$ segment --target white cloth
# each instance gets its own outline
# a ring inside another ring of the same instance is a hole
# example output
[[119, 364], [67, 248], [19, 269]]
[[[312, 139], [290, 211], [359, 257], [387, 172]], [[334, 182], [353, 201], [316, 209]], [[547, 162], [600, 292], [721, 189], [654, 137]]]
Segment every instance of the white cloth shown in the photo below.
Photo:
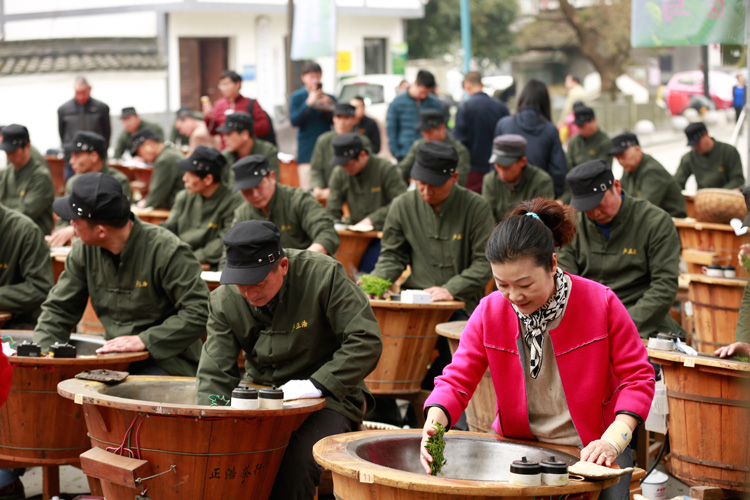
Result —
[[316, 398], [321, 398], [323, 395], [321, 391], [309, 380], [291, 380], [280, 387], [284, 394], [284, 400]]

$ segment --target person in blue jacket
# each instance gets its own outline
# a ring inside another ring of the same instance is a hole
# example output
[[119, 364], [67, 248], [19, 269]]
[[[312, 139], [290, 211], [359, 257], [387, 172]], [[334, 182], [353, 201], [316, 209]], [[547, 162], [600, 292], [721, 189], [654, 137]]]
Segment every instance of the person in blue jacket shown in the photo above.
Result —
[[549, 94], [546, 86], [543, 82], [533, 79], [528, 81], [518, 99], [517, 109], [514, 115], [501, 118], [496, 124], [494, 132], [495, 137], [505, 134], [515, 134], [522, 135], [527, 141], [527, 155], [528, 162], [546, 171], [553, 178], [555, 189], [555, 196], [559, 197], [563, 190], [567, 171], [565, 154], [562, 147], [557, 129], [551, 120], [551, 108]]
[[732, 91], [733, 97], [733, 107], [735, 111], [736, 117], [736, 121], [738, 121], [743, 108], [744, 108], [747, 97], [747, 86], [745, 85], [744, 78], [743, 74], [737, 74], [737, 84], [733, 87]]

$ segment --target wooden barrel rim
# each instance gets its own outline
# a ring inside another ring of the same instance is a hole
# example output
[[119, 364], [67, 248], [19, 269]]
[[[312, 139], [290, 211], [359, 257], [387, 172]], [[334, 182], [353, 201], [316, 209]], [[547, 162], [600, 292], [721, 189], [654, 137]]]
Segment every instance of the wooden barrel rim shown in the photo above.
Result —
[[687, 228], [694, 229], [699, 231], [704, 230], [716, 230], [730, 232], [734, 235], [734, 229], [728, 224], [724, 224], [709, 222], [703, 222], [688, 218], [673, 218], [673, 222], [677, 228]]
[[338, 236], [343, 236], [357, 238], [363, 238], [374, 239], [372, 238], [382, 239], [383, 231], [368, 231], [364, 232], [356, 231], [346, 229], [344, 230], [337, 230]]
[[732, 406], [744, 408], [750, 408], [750, 401], [746, 401], [697, 395], [667, 389], [667, 397], [671, 396], [680, 399], [712, 404], [726, 406]]
[[378, 307], [386, 309], [402, 309], [406, 310], [415, 309], [461, 309], [465, 307], [465, 303], [460, 301], [449, 301], [433, 302], [429, 304], [414, 304], [397, 301], [377, 299], [369, 299], [371, 307]]
[[[730, 278], [709, 276], [702, 274], [693, 273], [686, 275], [690, 283], [695, 282], [703, 284], [716, 285], [730, 286], [743, 288], [743, 287], [747, 286], [748, 279], [744, 278]], [[733, 252], [735, 250], [727, 250]]]
[[663, 360], [683, 364], [688, 358], [692, 358], [695, 365], [712, 367], [726, 370], [726, 375], [742, 377], [743, 375], [739, 373], [731, 373], [734, 372], [750, 372], [750, 363], [724, 358], [720, 358], [713, 356], [693, 356], [673, 351], [665, 351], [653, 349], [647, 349], [649, 357], [655, 360]]
[[12, 366], [26, 367], [39, 366], [81, 366], [82, 371], [86, 365], [106, 366], [107, 365], [123, 363], [123, 362], [130, 363], [147, 359], [149, 355], [148, 351], [140, 351], [136, 352], [112, 353], [96, 355], [89, 357], [67, 358], [41, 357], [21, 357], [14, 355], [7, 358]]
[[436, 331], [438, 335], [445, 337], [449, 339], [459, 340], [468, 321], [462, 320], [464, 321], [454, 321], [443, 323], [441, 323], [436, 326]]

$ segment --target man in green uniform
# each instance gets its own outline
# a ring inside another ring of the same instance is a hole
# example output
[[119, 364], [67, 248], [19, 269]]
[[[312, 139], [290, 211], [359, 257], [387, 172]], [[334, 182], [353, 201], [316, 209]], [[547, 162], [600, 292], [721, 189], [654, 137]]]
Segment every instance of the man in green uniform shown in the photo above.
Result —
[[554, 184], [550, 175], [542, 169], [527, 163], [526, 151], [527, 147], [527, 141], [523, 136], [512, 134], [504, 134], [494, 138], [492, 155], [489, 162], [494, 164], [494, 170], [484, 175], [481, 195], [488, 203], [493, 213], [496, 222], [501, 221], [520, 202], [538, 197], [554, 199]]
[[669, 311], [677, 294], [680, 250], [680, 240], [676, 229], [670, 217], [666, 212], [645, 200], [634, 198], [622, 192], [620, 181], [615, 180], [610, 167], [602, 160], [593, 160], [579, 165], [567, 174], [566, 179], [572, 191], [571, 205], [579, 212], [576, 219], [577, 231], [572, 242], [560, 251], [558, 263], [564, 270], [598, 282], [612, 289], [627, 309], [641, 336], [645, 339], [660, 332], [684, 333], [680, 326], [670, 317]]
[[122, 109], [121, 116], [121, 120], [123, 125], [123, 129], [119, 135], [116, 144], [114, 155], [115, 158], [121, 158], [126, 151], [130, 152], [132, 145], [132, 137], [138, 132], [145, 129], [151, 130], [160, 140], [164, 140], [164, 131], [160, 125], [141, 119], [134, 107], [127, 107]]
[[[43, 165], [49, 166], [49, 165], [44, 155], [32, 144], [30, 148], [32, 158], [36, 160], [39, 163]], [[2, 140], [2, 131], [4, 127], [0, 125], [0, 143]]]
[[732, 145], [717, 141], [708, 135], [708, 131], [702, 122], [696, 122], [687, 126], [685, 130], [689, 145], [694, 149], [684, 155], [674, 176], [680, 188], [684, 189], [686, 182], [691, 175], [695, 175], [696, 182], [699, 189], [712, 188], [737, 189], [746, 186], [739, 152]]
[[184, 158], [183, 154], [177, 150], [164, 144], [163, 140], [156, 136], [151, 130], [146, 129], [138, 132], [133, 136], [133, 143], [131, 149], [131, 154], [140, 156], [146, 163], [153, 163], [154, 168], [149, 185], [147, 197], [137, 203], [140, 208], [171, 209], [177, 194], [184, 186], [182, 182], [182, 172], [176, 163]]
[[265, 220], [273, 222], [281, 231], [281, 243], [284, 248], [303, 249], [330, 255], [334, 255], [339, 245], [339, 237], [334, 227], [333, 219], [313, 197], [300, 189], [277, 184], [275, 173], [271, 171], [266, 158], [260, 155], [251, 155], [235, 163], [232, 168], [235, 176], [235, 191], [240, 190], [247, 203], [242, 203], [235, 211], [232, 226], [242, 221], [251, 220]]
[[459, 186], [465, 186], [467, 177], [471, 167], [469, 150], [459, 141], [452, 138], [448, 133], [444, 116], [442, 111], [434, 110], [430, 109], [419, 112], [419, 128], [421, 132], [422, 138], [415, 140], [404, 158], [398, 163], [398, 167], [401, 171], [402, 177], [407, 184], [409, 183], [410, 175], [419, 150], [422, 145], [428, 142], [443, 142], [451, 146], [456, 150], [458, 157], [457, 173], [458, 173], [457, 181]]
[[388, 208], [393, 199], [406, 191], [406, 187], [402, 181], [395, 166], [385, 159], [370, 155], [359, 134], [349, 133], [336, 137], [332, 142], [334, 153], [330, 163], [341, 168], [334, 168], [330, 178], [330, 191], [326, 208], [335, 220], [341, 220], [343, 214], [342, 203], [347, 203], [350, 214], [348, 223], [371, 226], [378, 231], [382, 230]]
[[[357, 110], [349, 103], [336, 103], [333, 116], [333, 130], [322, 134], [316, 139], [311, 159], [311, 182], [314, 197], [328, 198], [330, 190], [329, 181], [334, 168], [331, 160], [334, 153], [332, 143], [335, 138], [344, 134], [352, 133], [357, 121], [355, 114]], [[368, 154], [372, 149], [371, 141], [364, 134], [358, 134]]]
[[3, 327], [9, 329], [32, 329], [40, 313], [40, 307], [53, 284], [53, 276], [48, 244], [46, 245], [40, 229], [30, 218], [14, 210], [9, 209], [0, 203], [0, 265], [0, 311], [10, 312], [14, 317]]
[[234, 179], [231, 168], [236, 161], [250, 155], [263, 155], [267, 160], [272, 171], [278, 176], [280, 169], [278, 157], [278, 148], [272, 143], [258, 139], [254, 135], [254, 120], [250, 114], [242, 112], [236, 112], [227, 116], [223, 125], [217, 128], [217, 132], [223, 133], [226, 146], [223, 152], [227, 162], [226, 166], [222, 172], [221, 179], [231, 190], [234, 184]]
[[206, 332], [208, 288], [200, 277], [201, 267], [188, 246], [168, 231], [155, 225], [143, 223], [132, 215], [128, 201], [115, 177], [98, 173], [86, 173], [77, 179], [70, 194], [55, 201], [54, 210], [59, 216], [70, 220], [80, 240], [75, 242], [66, 262], [66, 268], [42, 305], [42, 312], [32, 338], [46, 350], [55, 342], [65, 342], [69, 339], [71, 330], [80, 319], [89, 298], [96, 313], [105, 329], [106, 342], [98, 353], [115, 352], [148, 351], [151, 357], [147, 360], [131, 365], [130, 372], [194, 376], [198, 365], [202, 337]]
[[235, 208], [243, 201], [240, 196], [231, 192], [221, 181], [221, 174], [225, 167], [226, 159], [216, 149], [203, 146], [198, 146], [190, 157], [179, 161], [178, 166], [184, 170], [183, 181], [186, 188], [178, 193], [168, 219], [161, 225], [175, 234], [192, 248], [194, 254], [200, 263], [215, 267], [219, 264], [223, 251], [222, 237], [231, 226]]
[[25, 126], [13, 124], [4, 127], [0, 149], [5, 151], [10, 164], [7, 168], [0, 170], [0, 202], [9, 208], [14, 209], [31, 218], [39, 227], [45, 235], [50, 233], [53, 227], [52, 206], [54, 199], [54, 187], [47, 164], [34, 159], [31, 154], [31, 145], [28, 132]]
[[[71, 143], [64, 145], [65, 151], [69, 155], [71, 167], [75, 173], [65, 184], [65, 195], [71, 194], [73, 184], [80, 174], [92, 172], [99, 172], [115, 177], [120, 184], [123, 192], [130, 201], [131, 197], [131, 190], [128, 178], [121, 172], [106, 165], [106, 143], [103, 137], [95, 132], [83, 131], [77, 131]], [[74, 230], [69, 221], [58, 217], [54, 233], [45, 237], [52, 247], [57, 247], [67, 245], [74, 235]]]
[[569, 171], [576, 166], [590, 160], [599, 159], [603, 160], [611, 166], [613, 160], [609, 154], [611, 143], [609, 136], [599, 128], [593, 109], [583, 104], [578, 104], [574, 106], [574, 124], [579, 128], [579, 133], [574, 137], [570, 141], [567, 153], [567, 169]]
[[375, 367], [380, 357], [382, 346], [379, 328], [366, 296], [347, 276], [341, 264], [329, 257], [306, 251], [282, 248], [279, 229], [269, 221], [248, 221], [237, 223], [224, 237], [227, 261], [221, 276], [221, 286], [211, 293], [209, 305], [208, 336], [202, 352], [197, 377], [196, 404], [207, 405], [211, 395], [228, 402], [241, 377], [237, 361], [241, 349], [246, 354], [244, 380], [260, 385], [281, 386], [285, 400], [325, 397], [326, 407], [311, 414], [293, 434], [284, 455], [270, 496], [270, 500], [313, 499], [322, 471], [312, 457], [312, 446], [320, 439], [329, 435], [353, 431], [362, 420], [366, 397], [373, 403], [363, 380]]
[[681, 193], [681, 189], [671, 174], [655, 159], [649, 155], [642, 152], [638, 139], [634, 133], [625, 132], [612, 139], [609, 154], [616, 156], [624, 171], [620, 181], [623, 191], [627, 194], [636, 198], [645, 199], [667, 212], [672, 217], [683, 218], [687, 216], [685, 200]]

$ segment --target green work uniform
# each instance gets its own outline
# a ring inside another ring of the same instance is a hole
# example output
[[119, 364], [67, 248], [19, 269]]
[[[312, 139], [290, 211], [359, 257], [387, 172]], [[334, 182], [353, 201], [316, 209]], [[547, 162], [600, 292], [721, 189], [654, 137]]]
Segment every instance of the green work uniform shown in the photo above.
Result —
[[279, 229], [281, 233], [281, 243], [283, 248], [306, 249], [313, 243], [321, 244], [328, 251], [329, 255], [334, 255], [340, 243], [339, 237], [334, 227], [333, 219], [319, 203], [309, 194], [298, 188], [286, 186], [276, 183], [275, 191], [268, 204], [269, 215], [265, 215], [263, 211], [246, 202], [241, 204], [235, 211], [232, 226], [239, 222], [249, 220], [264, 220], [273, 222]]
[[740, 307], [739, 315], [736, 332], [736, 341], [741, 342], [750, 343], [750, 287], [746, 284], [745, 289]]
[[119, 255], [115, 256], [101, 247], [85, 245], [80, 241], [75, 242], [67, 259], [65, 269], [42, 306], [42, 312], [32, 338], [46, 350], [55, 342], [67, 342], [71, 330], [80, 319], [90, 296], [93, 308], [105, 329], [105, 339], [137, 334], [148, 350], [152, 361], [171, 375], [180, 376], [194, 376], [198, 365], [202, 336], [206, 333], [208, 288], [200, 276], [201, 267], [188, 246], [167, 230], [135, 218], [128, 241]]
[[[275, 174], [278, 181], [280, 172], [280, 163], [278, 157], [279, 150], [276, 146], [269, 142], [254, 138], [253, 146], [250, 151], [249, 155], [254, 155], [256, 154], [264, 156], [267, 160], [270, 168]], [[222, 153], [227, 162], [221, 173], [221, 181], [231, 189], [234, 187], [234, 174], [231, 168], [234, 163], [240, 159], [236, 152], [231, 152], [226, 148]]]
[[[100, 172], [104, 174], [110, 175], [116, 178], [120, 184], [124, 195], [131, 201], [132, 197], [132, 194], [129, 181], [127, 176], [117, 169], [108, 167], [107, 165], [103, 165]], [[73, 184], [80, 174], [76, 174], [69, 178], [65, 185], [65, 195], [71, 195]], [[70, 225], [70, 221], [62, 218], [58, 218], [55, 228], [60, 229]]]
[[519, 180], [514, 186], [499, 178], [494, 168], [484, 176], [481, 195], [488, 203], [493, 213], [496, 222], [503, 220], [520, 202], [538, 197], [554, 199], [554, 184], [550, 175], [540, 168], [527, 164], [523, 169]]
[[40, 228], [45, 235], [50, 233], [53, 227], [52, 204], [54, 200], [54, 187], [49, 168], [46, 163], [39, 162], [32, 156], [24, 166], [17, 170], [11, 163], [0, 171], [0, 202], [7, 207], [18, 211], [31, 218]]
[[130, 152], [132, 144], [132, 138], [134, 134], [144, 130], [149, 130], [155, 134], [160, 142], [164, 140], [164, 133], [162, 127], [158, 124], [141, 119], [141, 120], [138, 130], [133, 134], [131, 134], [126, 130], [122, 130], [118, 137], [115, 148], [114, 157], [117, 158], [121, 158], [125, 151]]
[[335, 168], [331, 174], [329, 186], [331, 190], [328, 198], [326, 208], [335, 220], [341, 220], [343, 213], [342, 206], [345, 201], [348, 206], [350, 214], [349, 222], [354, 224], [368, 217], [376, 230], [382, 230], [386, 215], [391, 202], [395, 198], [406, 191], [406, 187], [402, 181], [395, 166], [387, 160], [370, 155], [368, 161], [363, 170], [353, 176], [349, 174], [340, 167]]
[[180, 160], [185, 159], [185, 156], [179, 151], [173, 148], [165, 146], [164, 148], [155, 159], [153, 172], [149, 185], [149, 190], [146, 200], [146, 206], [157, 209], [171, 209], [178, 192], [184, 188], [184, 184], [182, 180], [184, 172], [176, 163]]
[[32, 158], [36, 159], [39, 163], [48, 167], [49, 169], [49, 165], [44, 155], [36, 148], [32, 145], [30, 147]]
[[[454, 147], [458, 154], [458, 185], [465, 186], [467, 177], [471, 167], [469, 150], [459, 141], [453, 139], [450, 135], [446, 135], [444, 142]], [[413, 143], [406, 155], [398, 164], [403, 180], [408, 184], [411, 177], [411, 170], [416, 158], [419, 147], [423, 144], [427, 142], [424, 138], [420, 138]]]
[[[605, 160], [611, 169], [613, 157], [608, 153], [612, 146], [611, 138], [601, 130], [597, 130], [591, 137], [585, 138], [579, 134], [572, 138], [568, 147], [566, 158], [568, 172], [577, 166], [587, 161], [598, 159]], [[565, 204], [569, 204], [571, 199], [572, 194], [566, 181], [560, 198]]]
[[[311, 186], [314, 188], [328, 188], [331, 175], [335, 167], [330, 163], [334, 153], [332, 141], [340, 135], [334, 130], [321, 134], [316, 140], [311, 159]], [[367, 136], [357, 133], [357, 135], [361, 140], [364, 147], [370, 155], [373, 148], [371, 142]]]
[[49, 249], [39, 228], [29, 217], [0, 204], [0, 257], [0, 311], [9, 312], [14, 316], [3, 328], [18, 328], [23, 325], [34, 324], [39, 316], [41, 306], [53, 284], [53, 275]]
[[386, 217], [380, 256], [372, 274], [394, 282], [399, 277], [407, 265], [411, 265], [411, 274], [403, 284], [402, 289], [423, 289], [435, 286], [446, 288], [456, 300], [466, 302], [466, 312], [471, 314], [483, 295], [485, 287], [491, 276], [491, 268], [485, 257], [485, 248], [494, 223], [489, 205], [480, 195], [454, 184], [448, 197], [437, 212], [421, 196], [418, 191], [408, 191], [393, 201]]
[[704, 155], [698, 154], [695, 150], [691, 150], [682, 157], [680, 164], [674, 176], [680, 188], [684, 189], [686, 182], [691, 175], [695, 175], [698, 189], [711, 188], [735, 189], [744, 187], [745, 183], [740, 156], [736, 148], [723, 142], [715, 141], [712, 150]]
[[629, 195], [638, 198], [645, 199], [667, 212], [671, 217], [683, 218], [687, 216], [685, 200], [677, 183], [672, 175], [655, 159], [647, 154], [643, 154], [641, 161], [633, 172], [624, 171], [621, 180], [622, 189]]
[[210, 197], [206, 198], [200, 194], [191, 194], [186, 189], [178, 193], [173, 207], [167, 220], [160, 225], [172, 232], [191, 247], [195, 256], [201, 264], [218, 265], [221, 259], [224, 249], [222, 238], [231, 225], [235, 209], [244, 201], [238, 193], [233, 193], [221, 183], [218, 188]]
[[325, 389], [326, 408], [331, 409], [354, 421], [361, 421], [366, 389], [363, 378], [375, 368], [382, 350], [382, 342], [378, 325], [366, 296], [347, 276], [342, 265], [330, 257], [307, 251], [285, 249], [289, 262], [289, 268], [280, 290], [272, 302], [263, 307], [252, 306], [240, 294], [234, 285], [221, 286], [211, 293], [209, 304], [208, 337], [204, 345], [198, 370], [196, 402], [201, 405], [209, 405], [209, 395], [216, 395], [229, 401], [233, 389], [239, 384], [241, 376], [237, 361], [241, 348], [246, 358], [244, 380], [260, 385], [279, 386], [290, 380], [313, 380]]
[[608, 241], [599, 227], [585, 214], [577, 213], [577, 231], [571, 243], [560, 251], [558, 261], [563, 270], [598, 282], [612, 289], [626, 308], [643, 338], [652, 336], [659, 332], [682, 332], [681, 327], [670, 317], [669, 311], [677, 295], [680, 251], [680, 242], [677, 230], [668, 214], [648, 201], [634, 198], [625, 194], [620, 210], [610, 224], [610, 236]]

